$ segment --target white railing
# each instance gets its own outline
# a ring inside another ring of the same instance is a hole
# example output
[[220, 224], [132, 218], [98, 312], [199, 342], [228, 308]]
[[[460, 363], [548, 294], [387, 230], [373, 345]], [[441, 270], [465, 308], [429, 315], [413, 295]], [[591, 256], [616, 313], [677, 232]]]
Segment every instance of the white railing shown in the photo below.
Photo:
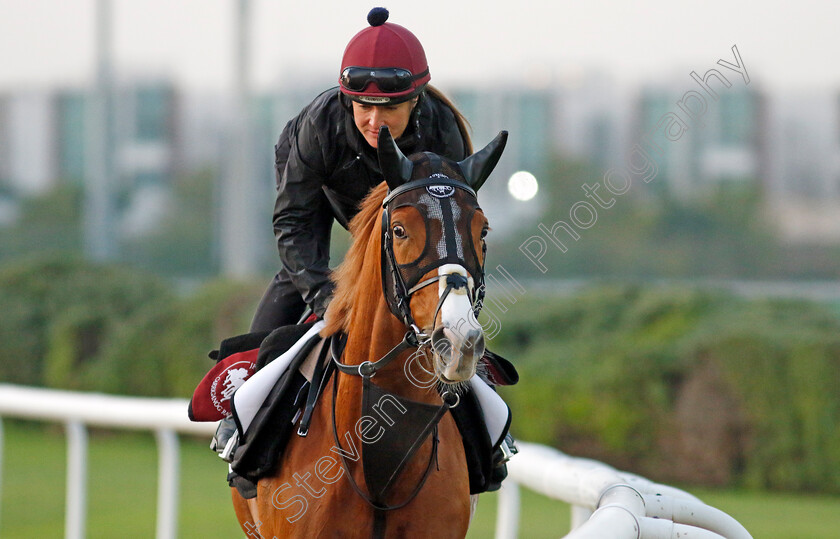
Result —
[[[623, 539], [627, 538], [674, 539], [678, 537], [744, 539], [752, 537], [737, 521], [724, 513], [703, 504], [693, 496], [674, 488], [655, 484], [643, 478], [616, 470], [596, 461], [570, 457], [548, 447], [518, 441], [520, 452], [509, 463], [509, 476], [500, 492], [496, 532], [497, 539], [517, 537], [519, 513], [519, 485], [572, 505], [572, 532], [565, 537], [575, 539]], [[215, 424], [190, 422], [186, 415], [187, 401], [180, 399], [159, 399], [70, 392], [0, 384], [0, 416], [63, 422], [67, 432], [67, 483], [65, 525], [65, 538], [81, 539], [85, 536], [87, 500], [87, 425], [155, 431], [159, 452], [156, 538], [169, 539], [177, 537], [177, 513], [179, 470], [179, 446], [177, 433], [213, 435]], [[2, 489], [2, 464], [3, 432], [0, 420], [0, 489]]]
[[587, 459], [571, 457], [549, 447], [518, 441], [519, 452], [508, 464], [509, 475], [500, 492], [496, 529], [496, 539], [508, 539], [517, 537], [519, 514], [519, 485], [572, 505], [572, 531], [564, 537], [568, 539], [674, 539], [687, 537], [701, 539], [752, 539], [743, 526], [726, 513], [704, 504], [694, 496], [673, 487], [657, 484], [636, 475], [618, 471], [602, 463]]
[[[151, 431], [155, 433], [158, 447], [158, 481], [156, 535], [157, 539], [174, 539], [177, 535], [177, 513], [179, 473], [179, 441], [176, 433], [197, 434], [209, 436], [215, 432], [215, 423], [192, 423], [187, 416], [187, 401], [182, 399], [162, 399], [118, 396], [43, 389], [0, 384], [0, 416], [62, 422], [67, 434], [67, 467], [65, 529], [65, 539], [84, 539], [86, 532], [87, 493], [87, 426], [96, 426]], [[0, 421], [0, 488], [2, 488], [2, 457], [3, 439], [2, 425]]]

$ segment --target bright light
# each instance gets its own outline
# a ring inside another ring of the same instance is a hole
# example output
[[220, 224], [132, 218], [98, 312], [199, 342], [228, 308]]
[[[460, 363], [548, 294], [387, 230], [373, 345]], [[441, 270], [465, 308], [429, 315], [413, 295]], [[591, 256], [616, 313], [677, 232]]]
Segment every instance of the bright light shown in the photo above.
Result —
[[538, 182], [534, 175], [526, 171], [518, 171], [511, 176], [508, 183], [508, 189], [511, 195], [516, 199], [522, 201], [527, 201], [533, 198], [538, 193]]

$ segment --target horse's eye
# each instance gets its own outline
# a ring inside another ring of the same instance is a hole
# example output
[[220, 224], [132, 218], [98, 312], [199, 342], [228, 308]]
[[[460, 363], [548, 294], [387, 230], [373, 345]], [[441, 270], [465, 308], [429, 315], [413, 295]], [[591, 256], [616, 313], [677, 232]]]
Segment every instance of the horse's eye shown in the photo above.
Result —
[[403, 226], [401, 225], [396, 225], [393, 227], [393, 231], [394, 237], [399, 238], [401, 239], [406, 237], [406, 232]]
[[485, 227], [486, 228], [483, 228], [481, 232], [480, 237], [482, 240], [486, 237], [489, 231], [489, 228]]

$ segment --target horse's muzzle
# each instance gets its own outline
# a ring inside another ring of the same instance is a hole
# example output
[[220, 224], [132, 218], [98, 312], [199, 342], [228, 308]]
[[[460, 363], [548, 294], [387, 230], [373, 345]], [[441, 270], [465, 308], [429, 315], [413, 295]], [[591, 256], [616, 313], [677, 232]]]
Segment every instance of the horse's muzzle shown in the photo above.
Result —
[[431, 340], [432, 347], [435, 352], [436, 371], [443, 383], [456, 383], [466, 381], [474, 375], [477, 363], [484, 353], [485, 345], [483, 332], [474, 328], [465, 328], [464, 332], [444, 326], [437, 329], [432, 333]]

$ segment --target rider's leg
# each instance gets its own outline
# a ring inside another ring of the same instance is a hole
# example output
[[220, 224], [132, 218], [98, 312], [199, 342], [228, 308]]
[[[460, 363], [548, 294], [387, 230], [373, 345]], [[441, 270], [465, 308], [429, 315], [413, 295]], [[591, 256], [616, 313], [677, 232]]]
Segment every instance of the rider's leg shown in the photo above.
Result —
[[[291, 281], [286, 271], [281, 269], [271, 281], [257, 308], [250, 328], [250, 332], [269, 331], [285, 325], [297, 324], [306, 306], [299, 293]], [[236, 430], [235, 421], [231, 418], [227, 418], [220, 421], [210, 447], [229, 463], [232, 458], [235, 447], [225, 448]]]
[[282, 326], [296, 324], [300, 318], [305, 308], [305, 304], [300, 294], [290, 279], [287, 272], [281, 269], [272, 280], [262, 298], [257, 308], [250, 328], [250, 332], [269, 331]]

